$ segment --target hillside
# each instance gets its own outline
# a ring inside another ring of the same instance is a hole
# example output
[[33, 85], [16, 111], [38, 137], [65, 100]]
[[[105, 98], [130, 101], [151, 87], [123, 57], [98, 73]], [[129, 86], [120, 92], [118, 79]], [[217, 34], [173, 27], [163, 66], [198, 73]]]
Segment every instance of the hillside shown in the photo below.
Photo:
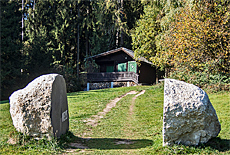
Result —
[[[230, 133], [229, 129], [230, 123], [229, 117], [230, 109], [230, 92], [221, 92], [208, 94], [211, 101], [217, 113], [222, 128], [220, 133], [217, 138], [211, 139], [207, 144], [194, 147], [182, 146], [162, 147], [162, 138], [163, 94], [163, 85], [156, 86], [144, 86], [128, 87], [108, 89], [69, 93], [68, 98], [70, 121], [70, 132], [59, 140], [48, 141], [46, 140], [35, 141], [16, 132], [12, 124], [9, 111], [9, 105], [8, 101], [1, 102], [0, 107], [0, 152], [3, 154], [50, 154], [59, 153], [82, 154], [176, 154], [180, 153], [193, 154], [230, 154]], [[8, 139], [14, 140], [16, 144], [7, 144]]]

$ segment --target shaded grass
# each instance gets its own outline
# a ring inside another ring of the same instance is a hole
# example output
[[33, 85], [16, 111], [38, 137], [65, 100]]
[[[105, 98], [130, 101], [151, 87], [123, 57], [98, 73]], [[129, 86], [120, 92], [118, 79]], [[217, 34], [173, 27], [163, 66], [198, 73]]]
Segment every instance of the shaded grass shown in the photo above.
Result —
[[9, 134], [11, 134], [17, 131], [15, 129], [12, 123], [11, 117], [9, 111], [10, 106], [8, 101], [1, 101], [0, 106], [0, 130], [1, 128], [0, 137], [0, 144], [7, 141], [9, 137]]
[[216, 111], [218, 118], [221, 124], [221, 131], [219, 135], [221, 138], [225, 139], [230, 137], [230, 121], [228, 121], [230, 118], [230, 93], [224, 92], [220, 92], [218, 93], [214, 93], [209, 95], [209, 98], [213, 106]]
[[[230, 110], [230, 92], [221, 92], [208, 94], [211, 102], [216, 110], [219, 120], [221, 123], [221, 131], [218, 137], [211, 139], [208, 143], [197, 146], [189, 146], [177, 145], [170, 147], [163, 147], [162, 144], [163, 102], [163, 85], [158, 85], [156, 86], [144, 86], [117, 88], [111, 89], [97, 90], [86, 92], [78, 92], [68, 94], [70, 130], [66, 135], [62, 136], [59, 140], [53, 139], [52, 141], [44, 140], [38, 141], [25, 137], [16, 131], [12, 124], [11, 117], [10, 117], [8, 101], [0, 102], [0, 154], [51, 154], [62, 153], [70, 149], [72, 153], [85, 154], [230, 154], [230, 122], [229, 118]], [[132, 90], [139, 92], [144, 89], [146, 90], [145, 94], [138, 97], [135, 101], [132, 115], [129, 114], [129, 109], [132, 102], [132, 98], [136, 95], [128, 95], [120, 100], [115, 107], [103, 117], [95, 128], [86, 124], [85, 120], [103, 110], [110, 101]], [[13, 145], [5, 143], [10, 137], [17, 138], [17, 144]], [[87, 147], [87, 149], [70, 146], [71, 143], [80, 144]]]

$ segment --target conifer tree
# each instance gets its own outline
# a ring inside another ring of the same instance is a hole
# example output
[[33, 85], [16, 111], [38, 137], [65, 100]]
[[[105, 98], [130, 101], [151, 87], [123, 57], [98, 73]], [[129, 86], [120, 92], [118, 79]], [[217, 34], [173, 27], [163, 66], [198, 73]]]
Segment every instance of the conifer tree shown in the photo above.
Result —
[[52, 1], [48, 1], [38, 0], [34, 4], [33, 1], [27, 1], [25, 4], [25, 10], [26, 14], [25, 27], [24, 48], [24, 52], [26, 56], [26, 65], [25, 72], [30, 76], [30, 80], [42, 74], [49, 73], [51, 69], [51, 66], [53, 62], [53, 45], [54, 47], [53, 37], [49, 32], [53, 29], [53, 25], [55, 17], [54, 14], [55, 3]]
[[[10, 19], [17, 19], [18, 24], [11, 24], [18, 28], [12, 32], [13, 28], [8, 32], [16, 34], [12, 40], [19, 46], [21, 50], [21, 34], [23, 34], [23, 49], [18, 53], [11, 54], [10, 56], [19, 58], [23, 55], [23, 61], [22, 66], [18, 65], [19, 61], [14, 61], [16, 67], [14, 67], [16, 74], [16, 69], [20, 75], [21, 68], [23, 72], [28, 78], [27, 80], [31, 80], [39, 75], [52, 72], [58, 72], [64, 75], [67, 79], [76, 78], [74, 75], [78, 75], [82, 68], [85, 57], [100, 53], [115, 48], [122, 46], [129, 48], [131, 48], [130, 30], [134, 27], [136, 21], [139, 17], [143, 10], [142, 4], [138, 1], [114, 0], [98, 0], [94, 1], [74, 0], [22, 0], [18, 3], [9, 0], [9, 6], [8, 6], [8, 1], [1, 2], [3, 11], [9, 8], [7, 13], [10, 11], [14, 11], [15, 15], [11, 16]], [[17, 9], [22, 8], [23, 14], [14, 8], [11, 4], [17, 5]], [[4, 45], [4, 38], [11, 35], [1, 35], [2, 42]], [[9, 22], [5, 22], [2, 25], [2, 29], [6, 28]], [[8, 77], [4, 75], [10, 75], [10, 72], [3, 72], [3, 78]], [[7, 19], [9, 15], [6, 17], [2, 17], [2, 22]], [[22, 24], [25, 29], [20, 29]], [[2, 56], [5, 60], [4, 56], [5, 52]], [[9, 47], [13, 48], [14, 46]]]
[[1, 8], [1, 41], [1, 67], [0, 65], [1, 71], [1, 100], [3, 99], [7, 99], [9, 94], [14, 90], [18, 89], [21, 86], [16, 82], [20, 80], [21, 74], [21, 68], [23, 67], [22, 58], [22, 54], [21, 50], [22, 46], [21, 41], [21, 19], [22, 15], [19, 9], [20, 9], [21, 6], [19, 1], [4, 0], [0, 2]]

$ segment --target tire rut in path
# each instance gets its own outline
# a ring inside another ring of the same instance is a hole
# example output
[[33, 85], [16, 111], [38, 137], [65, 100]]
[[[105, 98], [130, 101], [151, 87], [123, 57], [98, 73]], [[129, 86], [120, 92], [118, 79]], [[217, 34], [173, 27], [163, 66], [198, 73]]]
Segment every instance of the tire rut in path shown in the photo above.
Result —
[[[133, 110], [135, 101], [137, 97], [145, 93], [145, 90], [143, 90], [139, 93], [135, 91], [131, 91], [125, 94], [120, 97], [116, 98], [106, 105], [106, 108], [103, 109], [103, 112], [100, 112], [96, 115], [94, 115], [90, 118], [84, 121], [87, 125], [96, 126], [98, 125], [98, 121], [106, 115], [112, 108], [116, 106], [116, 103], [122, 99], [124, 97], [130, 94], [138, 94], [133, 97], [131, 103], [131, 104], [129, 108], [129, 112], [130, 116], [133, 114]], [[68, 152], [71, 153], [75, 152], [75, 149], [83, 149], [82, 151], [84, 152], [84, 148], [85, 149], [89, 149], [89, 147], [82, 143], [78, 143], [77, 142], [73, 143], [70, 143], [70, 146], [76, 148], [74, 149], [68, 149], [67, 153]], [[116, 145], [124, 144], [129, 145], [134, 143], [135, 142], [126, 139], [116, 141], [115, 144]], [[89, 140], [92, 138], [84, 138], [84, 140]]]
[[145, 93], [145, 90], [143, 90], [140, 92], [132, 98], [131, 103], [131, 105], [129, 107], [128, 115], [127, 115], [125, 128], [123, 130], [127, 137], [131, 137], [135, 136], [135, 132], [133, 130], [133, 118], [134, 120], [133, 116], [134, 112], [135, 101], [137, 97]]
[[132, 103], [130, 107], [130, 110], [129, 111], [131, 115], [133, 112], [133, 108], [135, 99], [139, 96], [143, 94], [144, 94], [145, 90], [142, 90], [139, 94], [136, 93], [139, 93], [135, 91], [131, 91], [125, 94], [120, 97], [116, 98], [106, 105], [106, 109], [105, 107], [102, 112], [98, 112], [98, 114], [96, 115], [90, 116], [92, 117], [88, 119], [83, 122], [88, 122], [85, 124], [89, 125], [93, 126], [93, 127], [98, 125], [99, 120], [105, 116], [109, 111], [111, 111], [112, 108], [116, 106], [116, 103], [122, 99], [124, 97], [130, 94], [137, 94], [133, 99], [132, 97]]
[[132, 115], [133, 113], [134, 104], [137, 97], [145, 93], [145, 90], [142, 90], [141, 92], [136, 95], [134, 95], [136, 96], [132, 98], [132, 100], [129, 110], [129, 114]]

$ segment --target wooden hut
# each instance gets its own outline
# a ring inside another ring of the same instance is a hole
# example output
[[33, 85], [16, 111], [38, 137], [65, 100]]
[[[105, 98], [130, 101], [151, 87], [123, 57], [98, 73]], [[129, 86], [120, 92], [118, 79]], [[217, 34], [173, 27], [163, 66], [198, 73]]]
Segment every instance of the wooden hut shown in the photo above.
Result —
[[[162, 72], [158, 72], [155, 66], [150, 62], [144, 58], [142, 57], [140, 58], [136, 61], [134, 58], [134, 53], [132, 50], [122, 47], [115, 49], [96, 55], [90, 57], [87, 59], [96, 61], [95, 62], [99, 67], [99, 68], [98, 72], [88, 73], [87, 74], [87, 81], [90, 82], [134, 82], [137, 84], [154, 84], [158, 80], [158, 76], [163, 76]], [[158, 74], [161, 73], [160, 75]]]

